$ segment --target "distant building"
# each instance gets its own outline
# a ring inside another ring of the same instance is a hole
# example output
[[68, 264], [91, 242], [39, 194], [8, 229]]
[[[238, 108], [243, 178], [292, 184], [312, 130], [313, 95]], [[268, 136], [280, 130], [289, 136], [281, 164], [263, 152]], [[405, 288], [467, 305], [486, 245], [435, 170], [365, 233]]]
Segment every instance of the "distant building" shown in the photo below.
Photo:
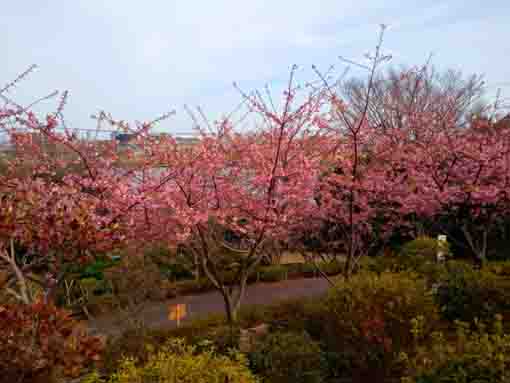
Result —
[[[135, 150], [139, 147], [136, 144], [136, 138], [137, 138], [136, 134], [128, 133], [114, 133], [114, 138], [118, 143], [120, 148], [125, 149], [129, 148]], [[178, 145], [182, 145], [184, 147], [188, 147], [194, 145], [199, 142], [199, 139], [195, 137], [185, 136], [173, 136]], [[165, 133], [155, 134], [154, 133], [153, 137], [164, 137], [169, 135]]]

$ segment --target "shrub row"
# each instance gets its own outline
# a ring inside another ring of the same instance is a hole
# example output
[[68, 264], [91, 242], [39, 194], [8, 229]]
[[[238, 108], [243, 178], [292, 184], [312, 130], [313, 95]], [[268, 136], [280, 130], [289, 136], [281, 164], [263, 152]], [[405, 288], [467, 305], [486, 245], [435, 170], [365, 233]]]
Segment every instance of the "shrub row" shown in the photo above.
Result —
[[[268, 266], [260, 268], [248, 278], [248, 283], [267, 282], [276, 282], [296, 278], [311, 278], [320, 276], [314, 264], [302, 263], [304, 264], [295, 264]], [[168, 296], [174, 296], [190, 294], [195, 294], [213, 290], [215, 286], [206, 278], [201, 278], [197, 280], [185, 280], [174, 283], [166, 283], [165, 287], [169, 292]], [[319, 264], [320, 269], [329, 276], [337, 275], [342, 272], [343, 265], [338, 262], [328, 262]], [[222, 280], [226, 283], [232, 283], [235, 277], [235, 273], [223, 273]]]

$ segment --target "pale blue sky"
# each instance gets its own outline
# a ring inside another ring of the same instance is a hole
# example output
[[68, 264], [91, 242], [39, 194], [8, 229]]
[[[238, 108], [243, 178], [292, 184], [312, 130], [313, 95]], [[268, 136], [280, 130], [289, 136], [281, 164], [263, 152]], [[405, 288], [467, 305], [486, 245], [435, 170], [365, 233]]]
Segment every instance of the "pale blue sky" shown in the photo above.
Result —
[[232, 1], [164, 0], [131, 1], [127, 0], [3, 0], [0, 9], [0, 83], [6, 83], [31, 64], [40, 66], [35, 74], [16, 91], [16, 97], [22, 101], [56, 90], [69, 90], [71, 97], [66, 109], [67, 120], [73, 127], [86, 128], [95, 126], [88, 116], [102, 108], [115, 116], [129, 121], [150, 119], [168, 110], [177, 109], [178, 116], [162, 124], [161, 129], [172, 132], [190, 130], [191, 123], [182, 109], [183, 104], [201, 105], [212, 119], [230, 111], [240, 98], [231, 85], [235, 80], [245, 89], [261, 88], [266, 82], [276, 87], [286, 80], [291, 64], [298, 64], [303, 68], [299, 74], [301, 79], [313, 79], [312, 63], [324, 68], [335, 63], [340, 69], [339, 54], [356, 60], [374, 46], [380, 22], [390, 25], [385, 42], [385, 51], [394, 55], [393, 64], [419, 64], [424, 62], [430, 53], [434, 53], [433, 62], [440, 67], [460, 69], [464, 72], [485, 74], [491, 92], [500, 86], [510, 92], [510, 0], [452, 0], [448, 1], [384, 0], [331, 1], [271, 0]]

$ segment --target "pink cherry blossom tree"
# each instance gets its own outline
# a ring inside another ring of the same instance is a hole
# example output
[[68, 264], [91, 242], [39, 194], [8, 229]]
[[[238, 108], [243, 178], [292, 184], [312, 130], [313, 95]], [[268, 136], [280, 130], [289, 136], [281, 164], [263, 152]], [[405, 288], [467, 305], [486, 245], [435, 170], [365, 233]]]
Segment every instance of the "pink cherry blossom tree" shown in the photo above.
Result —
[[[290, 227], [299, 224], [305, 213], [314, 207], [314, 189], [318, 176], [318, 163], [317, 148], [309, 147], [309, 132], [314, 126], [314, 117], [322, 106], [323, 94], [314, 90], [298, 95], [293, 70], [280, 108], [276, 107], [272, 100], [263, 99], [259, 94], [250, 95], [242, 93], [249, 112], [259, 117], [258, 129], [248, 132], [238, 132], [228, 119], [219, 122], [213, 129], [201, 131], [201, 140], [197, 145], [185, 150], [168, 150], [163, 141], [161, 150], [155, 150], [154, 163], [162, 166], [162, 172], [148, 183], [154, 183], [172, 173], [172, 180], [153, 195], [152, 208], [149, 213], [149, 221], [161, 238], [175, 239], [190, 251], [199, 262], [204, 273], [224, 298], [228, 321], [235, 321], [244, 295], [248, 278], [260, 263], [264, 254], [261, 248], [269, 241], [285, 239]], [[238, 248], [226, 242], [226, 233], [236, 236], [242, 245]], [[175, 227], [183, 229], [179, 238], [175, 236]], [[227, 269], [231, 273], [225, 278]]]
[[[126, 161], [133, 154], [128, 151], [120, 154], [115, 141], [98, 142], [82, 140], [66, 128], [63, 112], [68, 93], [62, 95], [54, 113], [41, 118], [32, 112], [32, 105], [22, 106], [6, 96], [6, 92], [14, 87], [29, 74], [32, 68], [0, 91], [4, 104], [0, 109], [0, 129], [10, 140], [12, 147], [3, 153], [3, 170], [0, 177], [0, 259], [14, 271], [11, 281], [14, 285], [21, 278], [27, 277], [42, 285], [46, 297], [50, 297], [65, 273], [65, 264], [88, 261], [98, 254], [116, 248], [126, 246], [134, 237], [135, 232], [131, 230], [137, 213], [146, 198], [143, 191], [133, 185], [133, 177], [147, 166], [146, 162], [137, 159], [134, 166], [126, 166]], [[141, 124], [130, 131], [140, 137], [140, 146], [144, 146], [151, 123]], [[46, 270], [48, 276], [42, 280], [35, 278], [34, 270]], [[128, 125], [108, 119], [111, 124], [128, 131]], [[25, 257], [15, 253], [13, 244], [24, 249]], [[100, 121], [107, 119], [103, 113]]]

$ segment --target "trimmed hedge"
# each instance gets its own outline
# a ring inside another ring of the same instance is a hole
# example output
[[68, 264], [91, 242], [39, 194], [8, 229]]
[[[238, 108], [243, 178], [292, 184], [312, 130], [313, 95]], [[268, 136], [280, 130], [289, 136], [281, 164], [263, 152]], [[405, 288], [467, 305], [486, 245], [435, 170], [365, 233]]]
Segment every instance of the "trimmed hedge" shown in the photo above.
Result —
[[[249, 284], [261, 282], [277, 282], [290, 279], [305, 278], [312, 278], [320, 276], [313, 264], [302, 263], [304, 264], [298, 264], [278, 265], [261, 267], [258, 271], [252, 274], [248, 279]], [[203, 293], [209, 291], [214, 290], [214, 286], [211, 281], [206, 278], [201, 278], [197, 280], [184, 280], [173, 283], [169, 283], [164, 287], [172, 292], [170, 295], [176, 296]], [[327, 262], [319, 265], [322, 271], [329, 276], [334, 276], [342, 273], [343, 264], [339, 262]], [[223, 274], [223, 281], [231, 284], [235, 276], [231, 271]]]

